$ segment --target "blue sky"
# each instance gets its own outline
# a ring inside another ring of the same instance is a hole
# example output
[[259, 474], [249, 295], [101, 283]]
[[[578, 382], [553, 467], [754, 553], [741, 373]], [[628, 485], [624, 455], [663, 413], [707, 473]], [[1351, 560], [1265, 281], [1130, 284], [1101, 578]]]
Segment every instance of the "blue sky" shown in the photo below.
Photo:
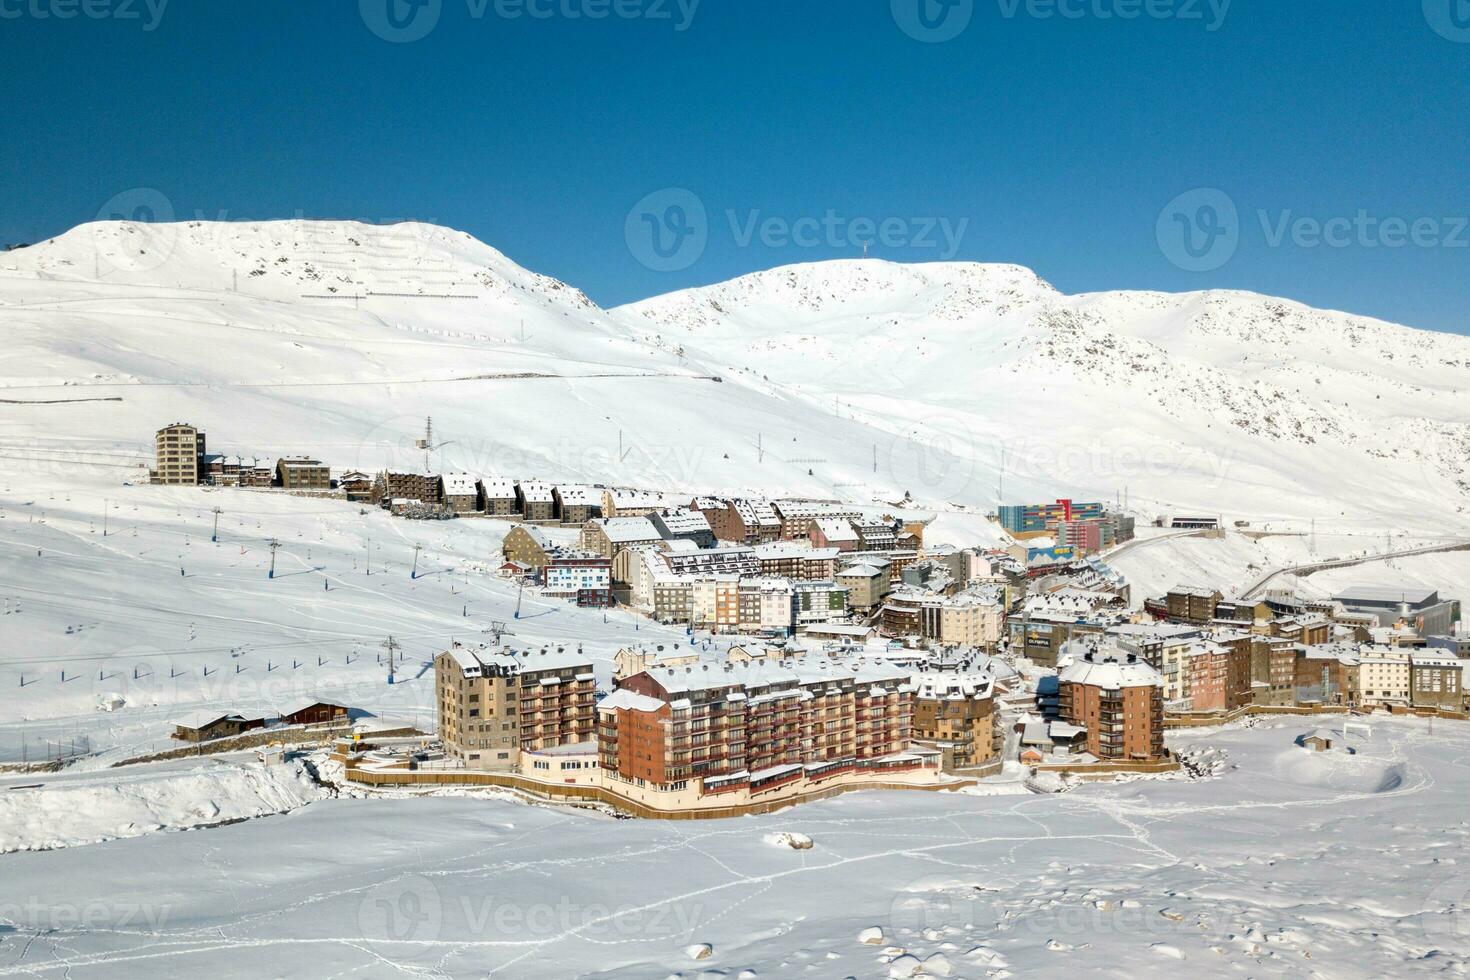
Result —
[[96, 217], [110, 199], [141, 187], [161, 191], [177, 217], [423, 219], [467, 230], [529, 268], [572, 282], [605, 306], [782, 264], [870, 254], [901, 261], [966, 260], [1024, 263], [1064, 290], [1245, 288], [1436, 329], [1469, 332], [1470, 197], [1464, 177], [1470, 141], [1470, 0], [1233, 0], [1110, 0], [412, 0], [252, 0], [248, 4], [171, 0], [0, 0], [0, 48], [7, 70], [0, 241], [36, 241]]

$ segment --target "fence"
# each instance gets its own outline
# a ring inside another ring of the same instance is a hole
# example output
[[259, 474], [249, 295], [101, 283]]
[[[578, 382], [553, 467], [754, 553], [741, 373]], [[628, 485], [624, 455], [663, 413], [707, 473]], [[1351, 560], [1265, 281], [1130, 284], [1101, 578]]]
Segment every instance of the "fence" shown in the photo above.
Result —
[[349, 781], [377, 787], [481, 786], [508, 789], [540, 800], [578, 805], [606, 805], [633, 816], [648, 819], [679, 820], [723, 819], [776, 812], [795, 805], [829, 799], [855, 790], [952, 790], [974, 784], [970, 779], [931, 785], [903, 783], [869, 782], [829, 787], [773, 801], [685, 810], [660, 810], [628, 799], [603, 787], [563, 785], [544, 783], [511, 773], [460, 771], [452, 773], [362, 769], [350, 762], [343, 768]]
[[1248, 705], [1224, 713], [1204, 715], [1178, 715], [1165, 717], [1165, 728], [1211, 727], [1227, 724], [1243, 717], [1255, 715], [1286, 715], [1309, 716], [1329, 714], [1345, 714], [1350, 712], [1349, 707], [1334, 705], [1312, 706], [1286, 706]]

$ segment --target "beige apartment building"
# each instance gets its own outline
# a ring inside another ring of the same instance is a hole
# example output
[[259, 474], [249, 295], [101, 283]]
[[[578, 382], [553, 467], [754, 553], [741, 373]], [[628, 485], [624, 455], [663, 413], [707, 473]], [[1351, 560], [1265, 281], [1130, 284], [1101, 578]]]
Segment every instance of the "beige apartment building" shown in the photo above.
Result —
[[591, 742], [595, 735], [595, 681], [592, 664], [580, 655], [560, 651], [518, 652], [496, 649], [474, 649], [457, 645], [435, 658], [435, 684], [439, 736], [447, 754], [471, 769], [515, 771], [520, 764], [520, 753]]
[[188, 423], [175, 423], [158, 430], [155, 437], [155, 468], [150, 482], [168, 485], [195, 485], [201, 482], [201, 460], [206, 450], [206, 434]]
[[989, 673], [926, 672], [914, 676], [913, 736], [917, 740], [941, 750], [944, 771], [952, 772], [981, 766], [995, 758], [999, 750], [994, 735], [994, 679]]
[[998, 643], [1004, 631], [1004, 611], [1000, 606], [984, 602], [974, 596], [959, 596], [951, 598], [926, 599], [920, 607], [921, 626], [920, 634], [948, 646], [966, 646], [993, 649]]
[[1357, 703], [1364, 707], [1386, 707], [1390, 705], [1407, 705], [1411, 703], [1412, 689], [1411, 662], [1408, 654], [1389, 654], [1385, 651], [1376, 654], [1364, 655], [1358, 661], [1356, 692]]

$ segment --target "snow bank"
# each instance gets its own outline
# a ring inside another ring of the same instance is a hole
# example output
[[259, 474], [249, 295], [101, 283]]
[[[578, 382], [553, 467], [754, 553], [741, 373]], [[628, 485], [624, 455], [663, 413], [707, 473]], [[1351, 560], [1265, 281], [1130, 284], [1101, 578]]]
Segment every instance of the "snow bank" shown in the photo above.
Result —
[[114, 769], [81, 779], [54, 777], [37, 788], [11, 789], [0, 796], [0, 853], [22, 850], [43, 850], [138, 836], [162, 830], [196, 828], [289, 811], [328, 795], [312, 781], [300, 764], [210, 763], [192, 768], [121, 775]]

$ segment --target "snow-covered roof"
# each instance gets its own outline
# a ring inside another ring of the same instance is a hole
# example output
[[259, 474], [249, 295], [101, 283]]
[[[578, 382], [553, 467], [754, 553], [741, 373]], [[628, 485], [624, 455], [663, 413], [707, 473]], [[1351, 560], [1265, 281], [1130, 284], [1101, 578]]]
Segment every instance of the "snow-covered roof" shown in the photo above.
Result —
[[813, 523], [828, 541], [857, 541], [859, 536], [847, 519], [825, 517], [816, 519]]
[[468, 473], [454, 473], [442, 475], [444, 494], [452, 496], [474, 496], [478, 493], [475, 477]]
[[515, 482], [508, 478], [488, 478], [482, 477], [479, 482], [484, 494], [487, 499], [513, 499], [515, 495]]
[[626, 688], [619, 688], [597, 704], [598, 711], [629, 710], [644, 712], [655, 712], [664, 707], [666, 703], [658, 699], [643, 695]]
[[707, 532], [711, 530], [710, 524], [704, 514], [699, 511], [683, 510], [668, 510], [659, 514], [659, 519], [671, 534], [677, 534]]
[[1163, 680], [1159, 672], [1147, 663], [1133, 656], [1106, 650], [1090, 650], [1076, 658], [1058, 674], [1061, 683], [1072, 683], [1098, 687], [1110, 690], [1144, 686], [1163, 687]]
[[280, 716], [284, 717], [295, 714], [312, 707], [319, 705], [342, 708], [347, 706], [317, 698], [303, 697], [289, 702], [278, 709]]
[[600, 491], [590, 487], [574, 485], [561, 485], [555, 489], [561, 500], [563, 506], [577, 506], [600, 507], [603, 501]]
[[240, 716], [232, 712], [224, 712], [217, 710], [198, 710], [179, 717], [173, 720], [172, 724], [179, 728], [194, 730], [204, 729], [220, 721], [228, 719], [237, 719], [244, 720]]
[[511, 531], [518, 530], [531, 538], [533, 542], [544, 550], [552, 548], [554, 544], [552, 540], [544, 530], [533, 525], [520, 524]]
[[552, 489], [548, 484], [537, 482], [520, 482], [518, 486], [526, 502], [549, 503], [553, 502]]
[[653, 523], [644, 517], [618, 517], [600, 519], [595, 522], [602, 530], [612, 544], [659, 541], [661, 537]]
[[925, 672], [913, 673], [911, 680], [915, 687], [915, 694], [919, 699], [958, 701], [989, 698], [993, 693], [994, 677], [987, 672]]
[[1382, 604], [1390, 604], [1407, 603], [1412, 606], [1428, 604], [1437, 598], [1437, 591], [1429, 589], [1406, 587], [1396, 589], [1365, 586], [1354, 586], [1335, 595], [1333, 600], [1347, 604], [1361, 603]]

